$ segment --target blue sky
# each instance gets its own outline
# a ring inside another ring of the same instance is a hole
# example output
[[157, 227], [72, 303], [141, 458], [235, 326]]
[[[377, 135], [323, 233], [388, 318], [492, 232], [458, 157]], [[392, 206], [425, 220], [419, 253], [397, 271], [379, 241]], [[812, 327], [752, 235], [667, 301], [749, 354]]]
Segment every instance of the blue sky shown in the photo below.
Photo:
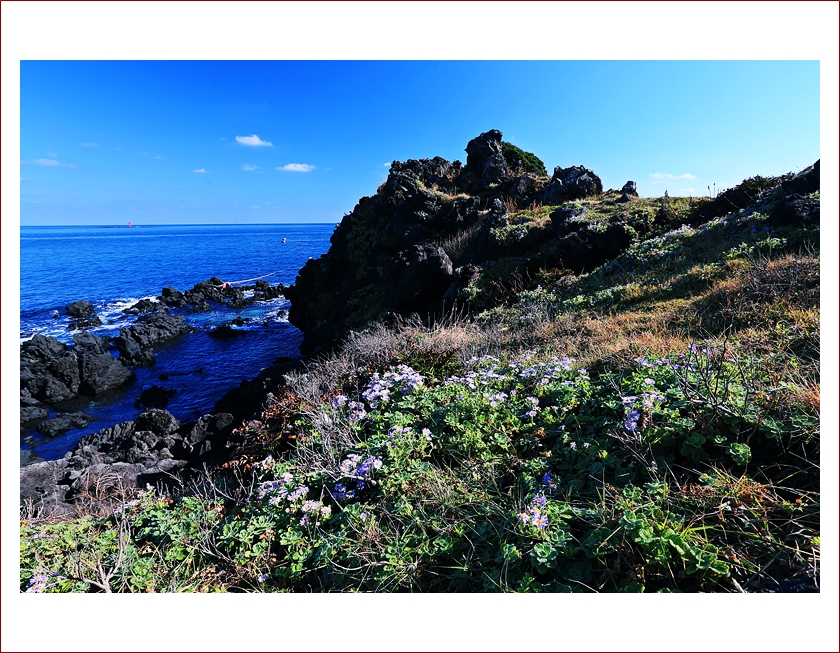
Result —
[[634, 179], [642, 196], [708, 194], [708, 187], [727, 188], [754, 174], [775, 175], [809, 166], [820, 156], [820, 73], [818, 61], [20, 61], [20, 162], [21, 224], [124, 224], [268, 222], [335, 222], [384, 181], [389, 161], [436, 156], [465, 161], [464, 147], [471, 138], [491, 128], [502, 130], [505, 139], [539, 156], [550, 170], [555, 166], [583, 165], [596, 171], [608, 189]]

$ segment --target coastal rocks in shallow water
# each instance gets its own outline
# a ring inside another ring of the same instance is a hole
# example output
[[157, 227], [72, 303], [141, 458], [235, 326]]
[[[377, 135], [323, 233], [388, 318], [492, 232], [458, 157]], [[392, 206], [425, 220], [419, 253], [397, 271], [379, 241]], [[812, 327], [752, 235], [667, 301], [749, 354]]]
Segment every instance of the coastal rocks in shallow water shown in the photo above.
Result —
[[53, 403], [74, 397], [79, 393], [94, 395], [119, 386], [133, 378], [133, 374], [121, 365], [119, 361], [107, 351], [107, 341], [82, 331], [73, 336], [75, 347], [71, 349], [51, 337], [37, 335], [21, 346], [20, 365], [20, 378], [21, 390], [27, 392], [28, 396], [47, 403]]
[[88, 328], [102, 325], [101, 319], [95, 315], [93, 305], [89, 302], [85, 300], [78, 300], [65, 307], [65, 311], [72, 318], [68, 324], [68, 329], [73, 330]]
[[185, 295], [173, 287], [164, 287], [162, 290], [159, 300], [168, 306], [181, 308], [186, 307], [188, 303]]
[[36, 406], [21, 406], [20, 411], [20, 424], [22, 425], [39, 420], [42, 420], [48, 417], [48, 412], [46, 409]]
[[[154, 314], [141, 316], [136, 324], [132, 324], [128, 329], [120, 329], [121, 338], [130, 338], [142, 349], [147, 349], [159, 343], [170, 340], [190, 331], [190, 327], [186, 325], [183, 315], [169, 315]], [[132, 358], [133, 349], [124, 340], [118, 344], [115, 338], [116, 345], [122, 357], [124, 349], [128, 358]]]
[[575, 166], [564, 168], [557, 166], [555, 170], [551, 181], [543, 194], [542, 201], [548, 204], [557, 204], [562, 202], [585, 198], [600, 194], [603, 190], [601, 179], [592, 171], [581, 166]]
[[84, 382], [80, 385], [80, 393], [95, 396], [118, 387], [134, 378], [134, 374], [123, 366], [109, 353], [102, 354], [85, 354], [81, 357], [80, 366]]
[[151, 351], [141, 349], [140, 345], [133, 338], [129, 329], [122, 328], [119, 335], [113, 339], [114, 346], [116, 347], [120, 355], [120, 360], [126, 364], [133, 365], [139, 365], [143, 364], [150, 365], [156, 361]]
[[427, 302], [441, 297], [453, 280], [453, 269], [451, 261], [441, 247], [426, 243], [398, 253], [394, 260], [384, 270], [379, 290], [387, 303], [399, 309], [421, 310]]
[[159, 408], [165, 408], [168, 404], [170, 399], [175, 396], [176, 391], [171, 389], [168, 390], [153, 383], [151, 387], [144, 389], [139, 397], [137, 397], [134, 404], [136, 408], [142, 407], [146, 409]]
[[85, 413], [79, 412], [73, 413], [60, 413], [55, 417], [39, 424], [36, 429], [40, 434], [51, 438], [74, 428], [84, 428], [93, 418]]
[[156, 312], [166, 313], [170, 310], [164, 303], [145, 298], [138, 301], [122, 311], [124, 313], [134, 315]]
[[73, 318], [82, 319], [87, 318], [95, 314], [93, 306], [89, 301], [83, 300], [78, 300], [66, 306], [65, 310], [68, 315]]
[[507, 163], [502, 152], [502, 133], [498, 130], [489, 130], [470, 140], [465, 149], [467, 156], [466, 166], [468, 172], [475, 176], [477, 188], [487, 188], [492, 184], [499, 184], [509, 180]]

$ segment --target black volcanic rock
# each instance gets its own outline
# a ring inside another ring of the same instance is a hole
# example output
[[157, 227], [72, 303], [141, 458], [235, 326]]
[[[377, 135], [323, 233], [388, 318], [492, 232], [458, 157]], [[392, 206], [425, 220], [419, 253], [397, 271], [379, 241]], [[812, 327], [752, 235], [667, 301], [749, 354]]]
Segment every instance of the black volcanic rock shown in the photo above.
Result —
[[55, 417], [40, 423], [36, 428], [40, 434], [49, 437], [54, 437], [60, 434], [75, 428], [84, 428], [93, 418], [85, 413], [79, 412], [75, 413], [60, 413]]
[[550, 183], [544, 192], [542, 201], [548, 204], [557, 204], [567, 201], [587, 198], [602, 193], [603, 187], [600, 178], [592, 171], [581, 166], [573, 166], [568, 168], [556, 167]]
[[78, 300], [66, 306], [65, 311], [70, 317], [80, 319], [88, 318], [94, 314], [94, 310], [93, 306], [89, 301], [83, 300]]
[[422, 310], [427, 303], [441, 297], [453, 280], [453, 269], [451, 261], [441, 247], [428, 244], [426, 245], [416, 245], [412, 248], [398, 253], [392, 262], [384, 270], [380, 287], [380, 291], [387, 304], [403, 310]]
[[467, 153], [467, 170], [476, 178], [478, 187], [487, 188], [492, 184], [499, 184], [509, 180], [507, 163], [502, 152], [502, 133], [495, 129], [483, 133], [469, 142], [465, 149]]

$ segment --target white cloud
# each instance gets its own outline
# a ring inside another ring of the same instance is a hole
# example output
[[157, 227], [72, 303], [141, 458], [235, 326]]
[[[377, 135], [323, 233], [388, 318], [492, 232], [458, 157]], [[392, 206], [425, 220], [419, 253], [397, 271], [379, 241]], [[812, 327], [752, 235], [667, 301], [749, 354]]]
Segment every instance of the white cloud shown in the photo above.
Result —
[[156, 156], [152, 157], [157, 160], [162, 160], [164, 157], [160, 155], [156, 155]]
[[199, 169], [196, 169], [192, 170], [192, 172], [197, 173], [206, 173], [206, 170], [203, 168]]
[[95, 143], [82, 143], [81, 146], [84, 147], [97, 147], [97, 144]]
[[31, 161], [23, 162], [37, 165], [51, 167], [62, 167], [77, 168], [77, 165], [73, 164], [62, 163], [56, 159], [42, 159], [44, 158]]
[[690, 173], [686, 173], [679, 175], [674, 175], [670, 173], [657, 172], [655, 173], [649, 173], [649, 176], [654, 179], [660, 180], [663, 179], [667, 180], [682, 179], [696, 179], [696, 177]]
[[243, 145], [250, 146], [272, 146], [271, 142], [261, 140], [256, 134], [249, 136], [236, 136], [235, 138], [237, 142]]
[[301, 163], [290, 163], [283, 166], [277, 168], [278, 170], [300, 172], [308, 172], [314, 170], [315, 166], [309, 164]]
[[256, 170], [260, 167], [256, 165], [244, 164], [240, 168], [245, 171], [251, 171]]

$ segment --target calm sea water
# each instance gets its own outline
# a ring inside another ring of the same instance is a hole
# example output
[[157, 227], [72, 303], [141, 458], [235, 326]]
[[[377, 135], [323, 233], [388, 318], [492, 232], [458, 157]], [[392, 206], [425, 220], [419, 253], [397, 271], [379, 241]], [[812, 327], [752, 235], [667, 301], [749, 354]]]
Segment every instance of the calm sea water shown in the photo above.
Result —
[[[20, 232], [21, 266], [20, 342], [38, 333], [53, 336], [66, 343], [73, 342], [64, 306], [81, 298], [92, 303], [104, 326], [89, 330], [99, 336], [112, 336], [136, 319], [121, 311], [143, 297], [158, 297], [163, 287], [171, 286], [183, 291], [212, 276], [231, 282], [271, 274], [266, 282], [290, 284], [309, 257], [317, 258], [328, 249], [334, 224], [204, 225], [109, 227], [22, 227]], [[58, 458], [73, 447], [82, 436], [137, 416], [134, 400], [145, 388], [155, 384], [177, 392], [166, 408], [182, 421], [193, 419], [210, 410], [215, 402], [229, 389], [250, 378], [279, 356], [296, 356], [302, 336], [284, 317], [289, 303], [283, 298], [235, 310], [215, 306], [211, 313], [183, 314], [196, 331], [154, 349], [157, 360], [154, 366], [136, 368], [137, 380], [97, 401], [79, 400], [55, 408], [62, 411], [81, 410], [96, 418], [86, 429], [75, 429], [50, 441], [31, 430], [21, 432], [21, 446], [48, 460]], [[250, 319], [239, 338], [216, 340], [207, 335], [212, 328], [239, 315]], [[161, 373], [170, 377], [160, 382]]]

